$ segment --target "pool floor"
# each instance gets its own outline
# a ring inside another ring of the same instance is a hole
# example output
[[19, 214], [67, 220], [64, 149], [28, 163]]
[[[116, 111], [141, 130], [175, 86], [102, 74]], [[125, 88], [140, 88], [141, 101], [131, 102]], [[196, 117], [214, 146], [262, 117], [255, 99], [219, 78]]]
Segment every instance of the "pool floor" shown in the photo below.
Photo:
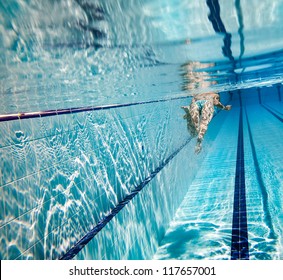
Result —
[[[282, 165], [283, 138], [282, 119], [283, 107], [281, 102], [275, 102], [260, 104], [243, 105], [241, 100], [233, 100], [231, 112], [222, 112], [213, 119], [205, 139], [206, 143], [202, 152], [207, 154], [187, 192], [153, 259], [176, 259], [180, 260], [191, 259], [282, 259], [282, 220], [283, 216], [282, 205], [283, 174]], [[243, 144], [239, 143], [239, 135], [242, 128]], [[239, 156], [239, 150], [243, 157], [243, 161]]]

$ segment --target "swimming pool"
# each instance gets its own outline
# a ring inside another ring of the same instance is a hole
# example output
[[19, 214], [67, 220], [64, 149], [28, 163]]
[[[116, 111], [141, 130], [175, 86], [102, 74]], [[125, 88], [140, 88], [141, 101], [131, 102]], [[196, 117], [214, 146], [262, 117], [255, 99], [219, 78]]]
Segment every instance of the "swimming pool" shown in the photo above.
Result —
[[[282, 26], [280, 15], [283, 8], [283, 1], [209, 1], [162, 0], [100, 1], [95, 0], [53, 1], [7, 1], [0, 2], [1, 55], [0, 106], [0, 221], [0, 259], [237, 259], [283, 259], [282, 208], [283, 169], [282, 164], [283, 109], [282, 66]], [[194, 153], [195, 139], [188, 133], [181, 106], [189, 104], [193, 94], [216, 90], [220, 94], [222, 103], [232, 105], [232, 111], [220, 111], [212, 120], [206, 135], [203, 150], [199, 155]]]

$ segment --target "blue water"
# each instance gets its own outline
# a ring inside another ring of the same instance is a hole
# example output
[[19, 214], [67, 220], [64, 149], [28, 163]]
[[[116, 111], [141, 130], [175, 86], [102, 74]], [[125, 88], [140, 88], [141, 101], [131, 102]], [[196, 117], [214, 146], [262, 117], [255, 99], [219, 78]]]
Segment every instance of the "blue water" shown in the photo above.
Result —
[[[106, 1], [92, 0], [39, 0], [35, 1], [3, 0], [0, 6], [0, 259], [227, 259], [283, 259], [282, 198], [283, 179], [282, 160], [283, 153], [282, 140], [283, 101], [282, 74], [282, 0], [243, 1], [237, 0], [153, 0]], [[200, 155], [194, 153], [195, 140], [189, 133], [181, 106], [188, 105], [193, 95], [208, 91], [218, 91], [223, 104], [232, 104], [232, 111], [220, 111], [210, 123]]]

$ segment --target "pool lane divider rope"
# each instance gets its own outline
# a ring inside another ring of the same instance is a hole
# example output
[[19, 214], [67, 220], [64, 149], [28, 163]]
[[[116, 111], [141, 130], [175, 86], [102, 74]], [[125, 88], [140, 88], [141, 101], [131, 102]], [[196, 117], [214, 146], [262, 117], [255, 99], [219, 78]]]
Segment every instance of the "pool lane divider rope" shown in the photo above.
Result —
[[231, 259], [234, 260], [245, 259], [249, 259], [248, 233], [247, 219], [246, 202], [245, 179], [244, 151], [243, 125], [243, 116], [241, 100], [240, 98], [240, 110], [239, 129], [238, 133], [237, 156], [236, 168], [235, 181], [234, 200], [233, 215], [232, 234], [231, 247]]
[[126, 195], [122, 201], [118, 203], [116, 207], [111, 210], [109, 214], [99, 221], [97, 225], [90, 231], [71, 248], [59, 259], [62, 260], [69, 260], [74, 258], [74, 256], [78, 254], [91, 240], [94, 237], [129, 203], [152, 179], [154, 179], [157, 174], [166, 166], [167, 166], [172, 159], [191, 141], [192, 137], [190, 137], [176, 150], [164, 161], [163, 161], [161, 165], [151, 172], [149, 176], [144, 179], [130, 194]]
[[161, 102], [165, 102], [174, 100], [185, 99], [189, 98], [189, 96], [181, 96], [177, 97], [167, 98], [162, 99], [147, 101], [134, 102], [130, 103], [119, 104], [115, 104], [96, 106], [91, 106], [79, 107], [63, 109], [48, 110], [35, 112], [28, 112], [16, 113], [0, 115], [0, 122], [4, 122], [16, 120], [28, 119], [46, 117], [68, 114], [78, 113], [92, 111], [97, 111], [117, 108], [128, 107], [132, 106], [148, 104]]

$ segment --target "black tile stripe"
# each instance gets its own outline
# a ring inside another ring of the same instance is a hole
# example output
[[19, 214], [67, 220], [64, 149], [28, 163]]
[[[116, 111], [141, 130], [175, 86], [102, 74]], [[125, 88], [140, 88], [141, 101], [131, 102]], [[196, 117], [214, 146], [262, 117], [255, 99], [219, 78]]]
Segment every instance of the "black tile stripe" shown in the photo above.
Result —
[[261, 192], [262, 198], [262, 202], [264, 219], [265, 223], [268, 227], [270, 231], [269, 232], [268, 238], [271, 239], [277, 239], [278, 237], [274, 229], [272, 221], [272, 218], [269, 207], [269, 196], [263, 179], [262, 174], [257, 156], [255, 146], [248, 116], [246, 109], [245, 108], [245, 112], [247, 123], [249, 136], [253, 158], [257, 181]]
[[64, 260], [70, 260], [82, 250], [92, 238], [100, 232], [112, 219], [117, 214], [149, 183], [175, 156], [190, 142], [192, 138], [188, 138], [186, 142], [184, 143], [174, 152], [158, 167], [136, 187], [134, 191], [133, 191], [128, 195], [113, 209], [112, 209], [110, 213], [105, 217], [89, 232], [70, 249], [59, 259]]
[[281, 96], [281, 86], [279, 85], [277, 85], [277, 89], [279, 101], [280, 103], [282, 101]]
[[274, 106], [270, 106], [269, 104], [265, 104], [263, 105], [267, 107], [276, 114], [279, 115], [283, 116], [283, 112], [281, 112], [273, 107]]
[[[261, 92], [260, 88], [257, 88], [259, 101], [259, 104], [275, 117], [282, 122], [283, 122], [283, 118], [278, 115], [278, 112], [281, 116], [281, 112], [280, 114], [277, 110], [277, 115], [275, 112], [276, 110], [271, 110], [270, 106], [267, 107], [266, 105], [262, 104], [261, 93]], [[279, 97], [279, 101], [281, 100], [280, 91], [280, 86], [277, 86], [278, 93]]]
[[261, 93], [260, 88], [257, 88], [258, 96], [259, 104], [262, 104]]
[[246, 204], [245, 181], [244, 149], [243, 127], [242, 104], [240, 110], [239, 128], [238, 135], [237, 158], [236, 166], [235, 185], [234, 198], [233, 219], [232, 230], [231, 253], [231, 259], [234, 260], [245, 259], [249, 259], [248, 233], [247, 219]]
[[270, 109], [266, 106], [262, 104], [260, 105], [265, 109], [276, 118], [280, 121], [283, 122], [283, 118], [281, 117], [272, 110]]
[[185, 96], [181, 96], [183, 97], [166, 98], [157, 100], [128, 103], [120, 104], [114, 104], [98, 106], [89, 106], [72, 108], [62, 109], [49, 110], [34, 112], [30, 112], [14, 113], [10, 114], [0, 115], [0, 122], [3, 122], [15, 120], [28, 119], [36, 118], [53, 116], [57, 115], [70, 114], [91, 111], [95, 111], [111, 109], [116, 108], [128, 107], [132, 106], [148, 104], [160, 102], [165, 102], [175, 100], [183, 99], [187, 99], [189, 97]]

